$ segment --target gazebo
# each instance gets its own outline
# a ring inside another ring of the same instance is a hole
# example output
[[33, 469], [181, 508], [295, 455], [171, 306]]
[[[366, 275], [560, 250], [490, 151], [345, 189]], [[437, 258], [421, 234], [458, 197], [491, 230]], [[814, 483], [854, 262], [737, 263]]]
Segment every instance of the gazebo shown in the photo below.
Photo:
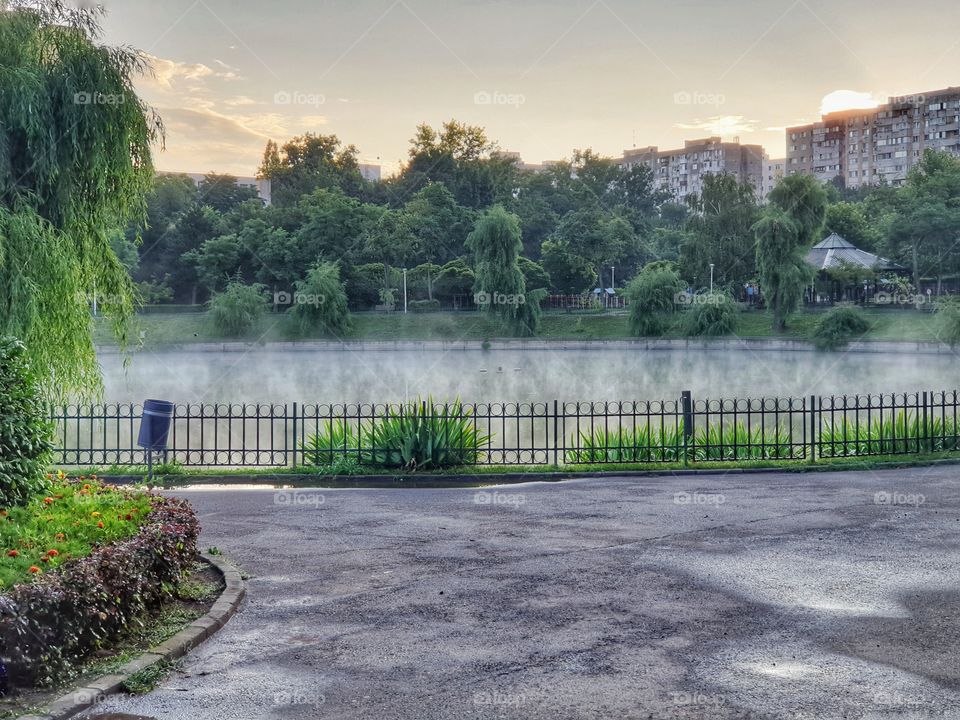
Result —
[[846, 300], [851, 301], [867, 301], [876, 291], [878, 285], [883, 284], [883, 280], [877, 273], [899, 275], [906, 271], [903, 267], [885, 258], [857, 248], [837, 233], [833, 233], [812, 248], [807, 252], [806, 260], [817, 272], [817, 279], [828, 288], [825, 299], [818, 290], [816, 281], [807, 295], [807, 302]]

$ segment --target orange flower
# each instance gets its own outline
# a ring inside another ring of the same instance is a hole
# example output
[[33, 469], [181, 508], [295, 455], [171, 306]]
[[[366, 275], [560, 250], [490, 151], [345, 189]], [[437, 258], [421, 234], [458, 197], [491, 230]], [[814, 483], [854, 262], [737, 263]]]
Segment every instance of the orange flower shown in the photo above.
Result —
[[32, 566], [29, 568], [29, 572], [35, 574], [41, 572], [39, 567], [36, 566]]
[[55, 535], [55, 539], [62, 542], [65, 538], [65, 534], [61, 532], [62, 533], [56, 533]]
[[104, 523], [101, 521], [97, 523], [98, 528], [104, 528]]
[[47, 556], [51, 557], [55, 557], [59, 555], [59, 552], [55, 549], [51, 549], [47, 551]]
[[48, 505], [53, 503], [54, 502], [54, 498], [50, 497], [45, 497], [43, 500], [44, 503]]
[[19, 556], [19, 552], [17, 550], [13, 549], [7, 552], [8, 557], [15, 558]]

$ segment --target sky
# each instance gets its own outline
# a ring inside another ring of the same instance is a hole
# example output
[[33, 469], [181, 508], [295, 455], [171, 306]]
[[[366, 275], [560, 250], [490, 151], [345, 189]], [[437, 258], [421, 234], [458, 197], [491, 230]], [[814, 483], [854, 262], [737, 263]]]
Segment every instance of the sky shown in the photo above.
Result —
[[169, 171], [255, 174], [268, 138], [281, 141], [306, 132], [333, 134], [358, 148], [361, 161], [381, 164], [388, 175], [404, 162], [416, 124], [438, 125], [451, 118], [483, 127], [503, 151], [518, 151], [527, 163], [566, 158], [575, 150], [588, 148], [613, 157], [632, 147], [680, 148], [685, 140], [714, 135], [765, 146], [773, 158], [785, 153], [784, 128], [818, 119], [823, 108], [868, 107], [887, 98], [960, 85], [960, 2], [949, 0], [871, 0], [415, 0], [100, 0], [107, 10], [103, 42], [133, 46], [152, 57], [154, 76], [137, 79], [138, 92], [159, 111], [166, 125], [166, 149], [156, 155], [157, 167]]

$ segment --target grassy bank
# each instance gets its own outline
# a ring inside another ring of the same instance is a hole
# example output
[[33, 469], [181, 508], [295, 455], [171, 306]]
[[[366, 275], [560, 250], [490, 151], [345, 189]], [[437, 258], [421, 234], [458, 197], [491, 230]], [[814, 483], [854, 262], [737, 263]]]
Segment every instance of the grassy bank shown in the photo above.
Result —
[[[176, 344], [238, 340], [263, 343], [304, 339], [332, 339], [378, 341], [482, 341], [507, 337], [497, 322], [479, 312], [463, 311], [416, 314], [363, 312], [353, 314], [353, 329], [336, 339], [322, 334], [300, 335], [285, 315], [270, 315], [263, 319], [252, 332], [241, 338], [226, 338], [216, 332], [207, 313], [146, 314], [137, 318], [144, 347], [155, 348]], [[545, 312], [539, 338], [549, 340], [599, 340], [630, 339], [627, 314]], [[863, 340], [890, 340], [924, 342], [938, 342], [935, 323], [930, 313], [909, 309], [866, 309], [865, 313], [871, 325]], [[823, 311], [804, 310], [793, 316], [786, 333], [773, 333], [771, 315], [766, 311], [744, 311], [739, 313], [732, 337], [806, 339]], [[113, 342], [108, 323], [97, 319], [95, 336], [98, 343], [110, 346]], [[663, 335], [672, 338], [684, 337], [678, 328]]]

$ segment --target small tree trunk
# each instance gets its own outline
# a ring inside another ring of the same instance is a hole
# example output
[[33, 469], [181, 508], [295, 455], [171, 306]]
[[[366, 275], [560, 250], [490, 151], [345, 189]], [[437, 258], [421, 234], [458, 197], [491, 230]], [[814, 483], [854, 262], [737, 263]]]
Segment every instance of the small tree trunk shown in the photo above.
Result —
[[917, 242], [914, 240], [912, 247], [912, 259], [914, 283], [914, 288], [916, 292], [920, 292], [920, 281], [918, 261], [918, 251]]

